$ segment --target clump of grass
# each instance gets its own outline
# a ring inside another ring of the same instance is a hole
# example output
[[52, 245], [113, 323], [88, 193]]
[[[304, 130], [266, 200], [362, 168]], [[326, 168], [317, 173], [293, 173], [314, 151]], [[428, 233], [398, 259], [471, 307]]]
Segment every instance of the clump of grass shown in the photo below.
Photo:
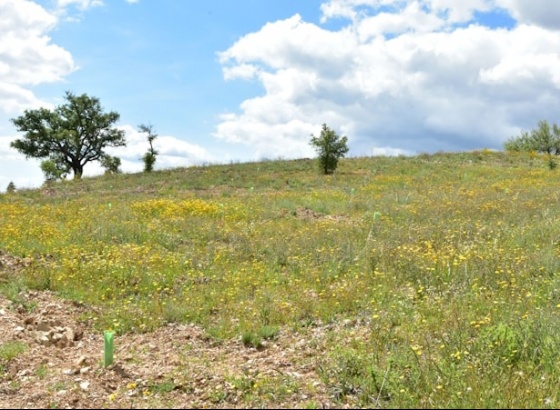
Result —
[[0, 344], [0, 367], [4, 370], [8, 363], [26, 351], [28, 347], [25, 343], [18, 341], [9, 341], [4, 343]]
[[267, 325], [260, 328], [256, 331], [247, 331], [242, 334], [241, 340], [244, 346], [249, 347], [253, 347], [257, 349], [261, 349], [264, 347], [263, 340], [272, 340], [277, 337], [279, 332], [279, 328], [274, 326]]

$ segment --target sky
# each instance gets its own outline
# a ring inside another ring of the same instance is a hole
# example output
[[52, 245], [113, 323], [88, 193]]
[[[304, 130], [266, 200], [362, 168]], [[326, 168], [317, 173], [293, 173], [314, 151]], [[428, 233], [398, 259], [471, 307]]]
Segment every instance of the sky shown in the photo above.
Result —
[[[126, 132], [127, 147], [106, 149], [109, 154], [121, 157], [123, 172], [142, 172], [142, 156], [149, 148], [146, 136], [138, 132], [139, 124], [151, 124], [158, 136], [153, 144], [158, 153], [155, 169], [276, 159], [312, 158], [317, 155], [309, 143], [311, 134], [318, 136], [324, 123], [349, 141], [349, 156], [398, 155], [504, 148], [502, 143], [545, 120], [556, 124], [560, 113], [560, 8], [557, 0], [289, 0], [278, 2], [258, 0], [0, 0], [0, 193], [12, 182], [19, 188], [39, 188], [44, 180], [38, 159], [28, 159], [9, 145], [11, 141], [22, 137], [11, 121], [28, 110], [61, 106], [66, 91], [98, 98], [104, 110], [121, 114], [117, 126]], [[99, 163], [87, 163], [85, 177], [104, 173]]]

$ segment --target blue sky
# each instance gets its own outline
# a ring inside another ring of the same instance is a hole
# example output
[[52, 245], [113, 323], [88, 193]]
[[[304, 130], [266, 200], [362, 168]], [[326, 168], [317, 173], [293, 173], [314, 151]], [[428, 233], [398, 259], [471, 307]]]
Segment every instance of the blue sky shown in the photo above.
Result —
[[[62, 103], [65, 90], [100, 98], [103, 108], [121, 113], [119, 125], [127, 132], [128, 148], [109, 150], [122, 158], [124, 172], [139, 172], [142, 168], [141, 157], [148, 147], [144, 137], [136, 132], [138, 124], [151, 123], [159, 135], [155, 145], [160, 152], [155, 169], [211, 163], [314, 156], [308, 136], [319, 133], [322, 122], [349, 138], [351, 155], [389, 155], [488, 148], [501, 149], [504, 140], [536, 125], [542, 118], [554, 123], [560, 111], [560, 11], [554, 0], [325, 0], [268, 2], [261, 0], [209, 0], [202, 2], [173, 0], [4, 0], [0, 5], [0, 133], [0, 193], [11, 180], [19, 187], [39, 187], [44, 180], [37, 160], [27, 160], [8, 145], [20, 136], [8, 120], [39, 106], [53, 107]], [[87, 164], [86, 176], [103, 172], [98, 164]]]
[[[122, 121], [131, 124], [152, 122], [158, 132], [203, 142], [214, 150], [222, 151], [221, 144], [210, 137], [218, 114], [227, 111], [235, 111], [243, 100], [263, 91], [256, 82], [225, 82], [216, 52], [225, 50], [245, 34], [259, 29], [268, 22], [286, 18], [298, 13], [318, 21], [320, 1], [265, 2], [261, 0], [241, 1], [210, 0], [202, 2], [188, 2], [176, 0], [143, 1], [132, 4], [121, 1], [106, 2], [102, 7], [94, 7], [80, 14], [80, 22], [64, 22], [51, 33], [53, 42], [70, 51], [79, 69], [65, 78], [65, 84], [47, 84], [40, 89], [53, 101], [62, 96], [61, 89], [70, 89], [76, 93], [85, 92], [100, 98], [104, 105], [120, 112]], [[226, 153], [237, 148], [231, 145]]]

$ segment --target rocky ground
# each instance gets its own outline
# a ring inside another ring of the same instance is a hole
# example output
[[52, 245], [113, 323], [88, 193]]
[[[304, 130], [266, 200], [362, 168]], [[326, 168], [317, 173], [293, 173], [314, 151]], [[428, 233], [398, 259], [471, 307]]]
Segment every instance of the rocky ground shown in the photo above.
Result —
[[[193, 325], [172, 324], [149, 334], [126, 334], [115, 337], [115, 363], [105, 369], [103, 359], [104, 341], [102, 333], [80, 321], [80, 316], [88, 307], [60, 299], [50, 292], [27, 291], [19, 294], [15, 302], [0, 296], [0, 352], [8, 346], [19, 346], [23, 351], [8, 359], [6, 352], [0, 355], [0, 408], [168, 408], [340, 408], [317, 373], [318, 359], [323, 355], [326, 330], [318, 327], [303, 335], [281, 330], [276, 339], [267, 342], [262, 350], [244, 346], [240, 339], [218, 343], [207, 336], [203, 329]], [[0, 253], [0, 280], [9, 280], [8, 270], [12, 274], [25, 267], [25, 261], [9, 257]]]

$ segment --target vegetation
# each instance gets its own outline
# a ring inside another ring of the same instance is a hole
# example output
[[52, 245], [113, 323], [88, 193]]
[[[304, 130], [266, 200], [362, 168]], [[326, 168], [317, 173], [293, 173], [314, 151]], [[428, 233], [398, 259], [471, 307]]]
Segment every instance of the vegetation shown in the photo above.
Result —
[[530, 132], [522, 132], [520, 136], [510, 139], [504, 143], [504, 147], [507, 151], [524, 152], [529, 152], [533, 151], [550, 155], [560, 155], [560, 127], [556, 124], [551, 125], [546, 121], [543, 120], [539, 122], [537, 127]]
[[121, 159], [117, 157], [115, 157], [108, 155], [104, 155], [101, 159], [101, 164], [105, 169], [105, 173], [108, 174], [116, 174], [121, 173], [120, 167], [121, 165]]
[[140, 132], [145, 133], [149, 144], [149, 148], [145, 155], [144, 155], [142, 159], [144, 163], [144, 172], [152, 172], [158, 154], [157, 150], [154, 149], [153, 145], [153, 141], [157, 138], [157, 134], [154, 133], [153, 126], [149, 125], [141, 124], [139, 127]]
[[48, 182], [54, 181], [66, 178], [66, 177], [70, 170], [67, 165], [62, 162], [55, 159], [49, 159], [41, 162], [40, 167], [45, 177], [45, 180]]
[[22, 342], [18, 341], [9, 341], [0, 343], [0, 377], [5, 373], [10, 361], [17, 357], [19, 355], [27, 350], [28, 346]]
[[29, 348], [24, 343], [17, 341], [8, 341], [0, 344], [0, 362], [8, 362], [16, 357], [23, 352]]
[[[171, 322], [200, 324], [215, 341], [236, 338], [240, 349], [267, 348], [267, 338], [294, 332], [303, 343], [316, 343], [315, 332], [325, 332], [321, 356], [305, 357], [303, 345], [294, 344], [341, 406], [403, 408], [539, 408], [560, 406], [560, 349], [560, 218], [555, 210], [560, 190], [560, 180], [547, 169], [547, 154], [479, 151], [466, 153], [343, 159], [335, 175], [319, 175], [312, 160], [280, 161], [182, 168], [155, 173], [123, 174], [60, 182], [45, 196], [38, 190], [24, 190], [0, 197], [0, 249], [31, 261], [14, 279], [33, 289], [50, 289], [62, 296], [91, 306], [83, 318], [101, 331], [146, 332]], [[294, 392], [307, 379], [285, 377], [288, 382], [263, 384], [248, 378], [231, 380], [247, 392], [242, 399], [265, 406], [267, 394], [283, 397], [280, 388]], [[8, 282], [2, 281], [0, 291], [7, 291]]]
[[16, 187], [12, 180], [10, 181], [6, 189], [6, 192], [9, 193], [14, 193], [16, 191]]
[[310, 143], [316, 150], [318, 154], [318, 160], [321, 171], [325, 174], [332, 174], [337, 168], [339, 159], [344, 157], [349, 150], [347, 146], [347, 137], [340, 137], [337, 133], [332, 130], [325, 124], [323, 124], [321, 133], [319, 137], [312, 135]]
[[23, 115], [11, 120], [17, 130], [24, 133], [24, 137], [13, 141], [10, 145], [28, 158], [48, 158], [40, 165], [48, 180], [58, 179], [72, 170], [75, 179], [81, 179], [84, 167], [89, 162], [103, 159], [106, 155], [104, 151], [107, 147], [126, 146], [124, 132], [113, 127], [119, 118], [119, 114], [115, 112], [104, 113], [100, 103], [99, 99], [83, 94], [78, 96], [66, 91], [65, 97], [66, 103], [51, 110], [44, 108], [33, 110], [26, 110]]

